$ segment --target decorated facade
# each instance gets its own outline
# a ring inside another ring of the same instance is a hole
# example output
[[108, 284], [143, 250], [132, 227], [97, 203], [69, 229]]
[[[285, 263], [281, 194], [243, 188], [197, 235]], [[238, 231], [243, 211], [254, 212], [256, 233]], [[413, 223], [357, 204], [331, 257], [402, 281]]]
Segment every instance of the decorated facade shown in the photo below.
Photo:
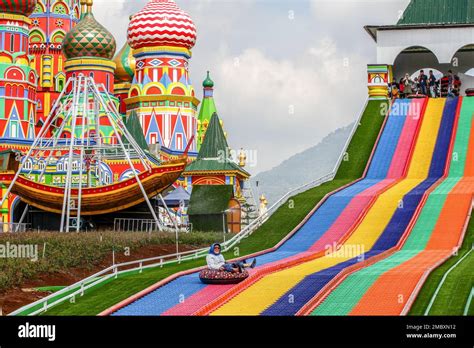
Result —
[[191, 51], [196, 42], [197, 35], [195, 26], [191, 18], [172, 0], [151, 0], [142, 10], [132, 16], [128, 31], [128, 42], [136, 59], [136, 69], [128, 97], [125, 101], [128, 116], [133, 112], [137, 112], [146, 139], [149, 144], [160, 144], [165, 147], [165, 151], [169, 157], [181, 155], [191, 140], [190, 155], [196, 156], [197, 147], [195, 134], [197, 130], [197, 113], [199, 102], [195, 95], [195, 91], [190, 78], [189, 69], [189, 60], [192, 56]]
[[38, 128], [48, 114], [66, 83], [66, 75], [64, 70], [65, 58], [62, 47], [65, 36], [78, 23], [81, 13], [80, 0], [38, 0], [33, 12], [30, 17], [31, 21], [30, 28], [29, 48], [30, 54], [34, 55], [34, 65], [35, 69], [38, 74], [37, 100], [37, 121], [39, 121]]
[[[194, 185], [227, 185], [232, 188], [232, 194], [238, 202], [242, 202], [242, 188], [249, 175], [243, 168], [246, 159], [240, 158], [240, 166], [227, 157], [223, 168], [209, 166], [208, 158], [214, 146], [229, 153], [225, 134], [218, 116], [213, 96], [214, 85], [209, 72], [203, 84], [203, 101], [200, 105], [190, 78], [189, 65], [197, 35], [193, 20], [172, 0], [152, 0], [140, 11], [130, 17], [128, 40], [115, 56], [116, 44], [113, 35], [93, 17], [93, 0], [13, 0], [0, 2], [0, 73], [3, 77], [0, 81], [0, 150], [15, 150], [23, 154], [27, 152], [56, 102], [65, 105], [73, 102], [65, 97], [59, 99], [62, 91], [70, 92], [72, 86], [67, 84], [68, 78], [82, 76], [90, 78], [101, 88], [100, 93], [106, 102], [112, 104], [122, 116], [127, 129], [152, 162], [158, 165], [163, 161], [179, 158], [189, 145], [189, 161], [193, 162], [174, 186], [182, 186], [190, 193]], [[67, 139], [74, 127], [75, 138], [92, 138], [98, 133], [102, 139], [113, 138], [113, 128], [101, 108], [88, 115], [78, 112], [75, 127], [63, 120], [68, 117], [59, 117], [57, 122], [48, 126], [48, 133]], [[47, 152], [23, 165], [27, 179], [49, 185], [64, 185], [67, 171], [67, 151]], [[87, 173], [87, 182], [97, 186], [114, 184], [128, 179], [134, 175], [126, 161], [105, 158]], [[3, 222], [19, 221], [18, 198], [11, 194], [2, 208]], [[73, 180], [78, 183], [81, 164], [75, 157], [73, 161]], [[133, 160], [136, 170], [144, 170], [139, 161]]]
[[[29, 54], [29, 27], [32, 21], [28, 17], [35, 10], [36, 0], [16, 0], [0, 2], [0, 31], [2, 40], [0, 42], [0, 72], [1, 76], [0, 83], [0, 151], [12, 150], [26, 151], [31, 143], [35, 136], [36, 107], [37, 73], [34, 67], [34, 57]], [[2, 222], [10, 221], [12, 208], [18, 199], [14, 195], [10, 195], [1, 208]], [[1, 185], [2, 197], [6, 189], [5, 185]]]

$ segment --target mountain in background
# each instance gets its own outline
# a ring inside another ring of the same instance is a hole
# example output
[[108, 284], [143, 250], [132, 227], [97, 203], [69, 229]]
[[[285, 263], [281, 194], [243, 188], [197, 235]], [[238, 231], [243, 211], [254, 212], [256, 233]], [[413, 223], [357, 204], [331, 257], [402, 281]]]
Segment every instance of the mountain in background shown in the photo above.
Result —
[[250, 180], [250, 182], [258, 205], [258, 197], [263, 193], [266, 197], [269, 203], [269, 207], [289, 191], [300, 186], [313, 181], [331, 172], [337, 161], [350, 134], [353, 124], [338, 129], [327, 136], [318, 144], [302, 152], [291, 157], [272, 169], [258, 174]]

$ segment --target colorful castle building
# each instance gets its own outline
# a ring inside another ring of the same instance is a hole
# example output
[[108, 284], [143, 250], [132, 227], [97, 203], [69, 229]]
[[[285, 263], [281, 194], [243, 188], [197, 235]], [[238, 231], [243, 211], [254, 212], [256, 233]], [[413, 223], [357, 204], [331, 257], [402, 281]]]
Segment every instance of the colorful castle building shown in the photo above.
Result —
[[29, 54], [28, 42], [29, 38], [29, 26], [31, 21], [28, 17], [34, 10], [36, 1], [9, 1], [0, 3], [0, 30], [1, 34], [0, 51], [0, 72], [1, 76], [0, 85], [0, 136], [2, 140], [2, 149], [9, 148], [23, 148], [34, 139], [35, 133], [37, 74], [33, 67], [34, 57]]
[[[152, 0], [140, 11], [131, 17], [128, 32], [128, 41], [114, 58], [116, 44], [113, 35], [96, 20], [92, 13], [93, 0], [13, 0], [0, 2], [0, 73], [3, 77], [0, 81], [0, 150], [16, 150], [26, 153], [70, 78], [82, 75], [91, 78], [100, 86], [103, 97], [115, 105], [124, 119], [127, 128], [152, 162], [159, 164], [161, 160], [173, 159], [182, 154], [189, 144], [191, 164], [175, 186], [183, 186], [189, 193], [195, 185], [228, 185], [236, 202], [242, 201], [242, 186], [250, 175], [242, 168], [245, 164], [242, 158], [239, 165], [229, 158], [228, 143], [213, 99], [214, 85], [209, 73], [203, 83], [204, 98], [197, 118], [199, 103], [190, 78], [189, 65], [197, 35], [193, 20], [172, 0]], [[69, 138], [74, 127], [74, 137], [92, 137], [91, 132], [100, 133], [102, 139], [112, 138], [113, 129], [104, 116], [105, 110], [96, 110], [93, 115], [77, 114], [77, 125], [56, 123], [49, 130], [50, 134], [61, 131], [61, 137]], [[52, 185], [60, 185], [65, 182], [67, 153], [56, 153], [47, 160], [49, 154], [45, 152], [45, 156], [25, 165], [29, 179]], [[134, 176], [126, 162], [104, 158], [88, 175], [87, 182], [97, 186], [115, 183]], [[18, 197], [11, 195], [2, 208], [2, 222], [17, 222], [20, 214]], [[221, 163], [210, 159], [217, 150], [225, 153], [225, 160]], [[72, 178], [78, 177], [80, 164], [74, 160]], [[133, 161], [136, 170], [144, 170], [138, 160]], [[87, 118], [90, 128], [80, 126]], [[62, 100], [61, 104], [68, 104], [69, 100]], [[7, 189], [2, 185], [2, 194]]]
[[[37, 73], [34, 67], [34, 57], [29, 54], [29, 27], [32, 21], [27, 17], [35, 10], [36, 0], [17, 0], [0, 2], [0, 77], [0, 151], [15, 149], [22, 151], [26, 151], [31, 143], [35, 136]], [[11, 217], [10, 213], [14, 204], [18, 201], [17, 197], [10, 195], [1, 208], [2, 222], [9, 222]], [[1, 189], [2, 197], [7, 188], [2, 184]]]
[[38, 0], [34, 10], [30, 17], [31, 21], [30, 27], [29, 50], [30, 54], [35, 55], [34, 66], [38, 74], [37, 103], [37, 126], [40, 127], [45, 118], [49, 115], [52, 106], [65, 86], [66, 80], [66, 75], [64, 69], [65, 58], [63, 52], [63, 41], [67, 33], [76, 25], [79, 20], [81, 12], [79, 0]]
[[136, 59], [136, 69], [128, 97], [125, 101], [128, 116], [135, 110], [139, 118], [146, 139], [149, 145], [160, 144], [164, 147], [163, 151], [170, 159], [183, 153], [191, 140], [190, 156], [194, 158], [197, 154], [196, 137], [192, 138], [197, 133], [197, 109], [199, 105], [189, 74], [189, 60], [192, 56], [191, 51], [196, 42], [197, 35], [195, 26], [189, 15], [185, 12], [172, 0], [151, 0], [142, 10], [132, 16], [128, 31], [128, 42]]

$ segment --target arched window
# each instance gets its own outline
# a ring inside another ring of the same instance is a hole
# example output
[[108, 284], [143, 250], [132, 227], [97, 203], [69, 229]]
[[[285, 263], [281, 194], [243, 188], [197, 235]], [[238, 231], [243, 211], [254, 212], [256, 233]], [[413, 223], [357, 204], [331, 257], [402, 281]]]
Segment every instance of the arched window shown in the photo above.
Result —
[[146, 94], [149, 95], [161, 95], [162, 93], [159, 87], [155, 86], [150, 86], [152, 87], [148, 88]]
[[18, 89], [18, 93], [17, 97], [22, 98], [24, 98], [24, 88], [23, 86], [19, 86]]
[[59, 30], [60, 31], [57, 31], [52, 35], [51, 42], [56, 44], [60, 44], [64, 41], [65, 33], [63, 31]]
[[130, 93], [130, 97], [135, 97], [139, 95], [139, 91], [135, 88], [133, 89], [132, 89]]
[[24, 72], [20, 69], [16, 67], [10, 67], [5, 71], [4, 75], [7, 80], [14, 80], [23, 81], [25, 80], [25, 76]]
[[55, 79], [55, 86], [56, 92], [62, 92], [65, 86], [65, 79], [64, 75], [60, 74], [58, 74]]
[[440, 63], [439, 65], [438, 59], [433, 52], [428, 49], [424, 47], [418, 46], [414, 46], [404, 49], [396, 58], [394, 64], [394, 77], [398, 82], [407, 72], [410, 76], [417, 71], [428, 67], [436, 69], [441, 70]]
[[67, 7], [64, 3], [60, 2], [57, 2], [53, 7], [53, 13], [64, 15], [70, 14], [69, 13], [69, 11]]
[[32, 162], [32, 161], [28, 159], [28, 160], [24, 162], [23, 167], [26, 170], [32, 170], [33, 167]]
[[45, 12], [45, 10], [41, 3], [39, 2], [38, 2], [35, 8], [34, 13], [40, 13]]
[[35, 43], [38, 44], [46, 41], [45, 36], [39, 29], [33, 29], [31, 32], [29, 37], [30, 43], [35, 44]]
[[176, 87], [172, 89], [171, 94], [174, 95], [185, 95], [185, 90], [184, 92], [183, 88], [180, 87]]

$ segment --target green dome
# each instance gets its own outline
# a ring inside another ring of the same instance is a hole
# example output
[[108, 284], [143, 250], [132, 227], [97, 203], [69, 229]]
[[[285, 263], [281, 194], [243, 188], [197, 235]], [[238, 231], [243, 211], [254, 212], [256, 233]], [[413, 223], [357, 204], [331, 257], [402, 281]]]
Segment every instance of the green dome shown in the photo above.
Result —
[[210, 77], [210, 73], [208, 70], [207, 74], [207, 78], [206, 78], [203, 83], [203, 87], [207, 88], [211, 88], [214, 87], [214, 83], [212, 79]]
[[116, 49], [116, 42], [114, 37], [107, 29], [97, 22], [92, 13], [89, 11], [83, 15], [79, 23], [65, 37], [63, 43], [63, 51], [67, 59], [86, 57], [104, 58], [109, 60], [113, 59]]

